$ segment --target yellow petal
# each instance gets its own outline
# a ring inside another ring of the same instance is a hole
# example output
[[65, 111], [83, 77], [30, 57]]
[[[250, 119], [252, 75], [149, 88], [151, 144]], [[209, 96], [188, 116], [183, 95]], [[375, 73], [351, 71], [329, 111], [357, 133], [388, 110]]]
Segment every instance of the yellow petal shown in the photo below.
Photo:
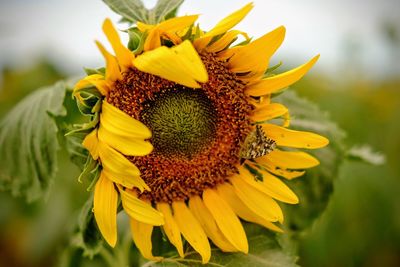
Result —
[[217, 190], [220, 196], [229, 204], [232, 209], [238, 216], [247, 221], [251, 222], [256, 223], [274, 231], [283, 232], [281, 229], [269, 221], [259, 216], [247, 207], [237, 195], [236, 196], [235, 189], [229, 183], [225, 183], [217, 187]]
[[174, 33], [182, 30], [188, 27], [193, 24], [197, 20], [199, 16], [197, 15], [185, 15], [187, 16], [182, 16], [169, 19], [162, 22], [158, 25], [156, 26], [159, 30], [167, 32], [172, 32]]
[[95, 74], [87, 76], [81, 80], [74, 86], [74, 90], [73, 93], [76, 98], [77, 94], [83, 89], [91, 86], [95, 86], [99, 91], [102, 95], [107, 95], [109, 90], [109, 84], [108, 82], [103, 79], [105, 79], [103, 75], [98, 74]]
[[172, 205], [174, 212], [174, 217], [179, 227], [180, 231], [184, 237], [193, 248], [201, 255], [203, 264], [207, 263], [211, 256], [211, 250], [209, 242], [205, 233], [200, 224], [189, 210], [184, 202], [174, 201]]
[[96, 44], [98, 48], [102, 54], [105, 59], [106, 63], [106, 80], [109, 81], [114, 82], [114, 81], [122, 79], [122, 77], [117, 60], [114, 56], [109, 53], [100, 42], [96, 41]]
[[162, 214], [156, 210], [149, 204], [137, 198], [137, 197], [134, 191], [120, 189], [122, 204], [125, 211], [129, 216], [129, 217], [138, 221], [142, 223], [145, 223], [150, 225], [154, 225], [158, 226], [164, 224], [164, 218]]
[[308, 62], [296, 68], [281, 74], [280, 74], [263, 79], [260, 81], [248, 86], [246, 90], [246, 93], [252, 96], [261, 96], [270, 94], [276, 92], [289, 86], [293, 84], [302, 78], [311, 68], [315, 64], [319, 57], [319, 54]]
[[226, 32], [239, 23], [250, 11], [253, 7], [253, 3], [249, 3], [240, 9], [234, 12], [223, 19], [219, 22], [209, 31], [200, 38], [194, 41], [194, 43], [195, 47], [199, 50], [201, 50], [211, 41], [212, 37], [222, 34]]
[[304, 152], [296, 151], [282, 151], [276, 149], [264, 157], [269, 160], [273, 165], [286, 169], [305, 169], [314, 167], [318, 165], [319, 163], [318, 159]]
[[186, 69], [187, 73], [195, 80], [203, 83], [208, 81], [208, 75], [204, 65], [201, 60], [201, 59], [191, 43], [191, 42], [186, 40], [181, 44], [177, 46], [171, 47], [171, 51], [178, 55], [180, 55], [182, 63], [182, 67]]
[[145, 23], [138, 21], [136, 24], [136, 25], [141, 32], [149, 31], [150, 30], [154, 28], [155, 27], [157, 26], [155, 25], [145, 24]]
[[[151, 30], [150, 31], [146, 38], [143, 49], [145, 50], [143, 51], [148, 51], [156, 49], [160, 47], [161, 47], [161, 38], [160, 31], [156, 28]], [[136, 63], [135, 61], [134, 64]]]
[[141, 139], [135, 138], [129, 138], [124, 136], [116, 135], [110, 131], [104, 126], [103, 122], [101, 122], [98, 134], [99, 140], [113, 147], [125, 155], [134, 156], [142, 156], [147, 155], [151, 153], [153, 149], [153, 147], [150, 142]]
[[270, 124], [263, 124], [262, 127], [268, 137], [273, 139], [276, 142], [278, 146], [285, 146], [289, 147], [300, 148], [315, 149], [324, 147], [329, 144], [329, 140], [319, 135], [309, 132], [291, 130], [276, 125]]
[[242, 35], [246, 40], [249, 40], [250, 39], [247, 33], [241, 31], [235, 30], [233, 30], [226, 33], [219, 39], [213, 43], [206, 47], [206, 51], [210, 53], [214, 53], [219, 52], [226, 48], [233, 42], [234, 42], [238, 35]]
[[250, 73], [245, 76], [241, 76], [242, 81], [247, 75], [253, 79], [257, 79], [261, 77], [265, 72], [268, 67], [270, 59], [275, 52], [279, 47], [283, 41], [285, 36], [285, 29], [282, 25], [274, 30], [259, 38], [247, 45], [238, 47], [234, 47], [225, 51], [220, 53], [221, 57], [231, 56], [230, 57], [228, 64], [228, 66], [233, 72], [238, 73]]
[[103, 24], [103, 30], [108, 39], [112, 46], [117, 58], [119, 65], [120, 66], [122, 71], [124, 71], [129, 68], [133, 66], [134, 54], [126, 47], [122, 44], [119, 36], [117, 32], [111, 22], [110, 19], [106, 19]]
[[146, 125], [135, 119], [116, 107], [106, 101], [103, 101], [102, 106], [101, 123], [104, 124], [104, 127], [111, 132], [116, 135], [123, 136], [129, 138], [137, 138], [146, 139], [151, 138], [151, 132]]
[[131, 218], [130, 222], [130, 226], [133, 240], [136, 246], [144, 258], [145, 258], [152, 261], [159, 261], [163, 259], [162, 257], [157, 257], [153, 256], [152, 251], [152, 242], [151, 238], [152, 234], [153, 226], [148, 224], [142, 223], [136, 220]]
[[189, 209], [199, 222], [204, 230], [207, 236], [212, 240], [215, 245], [225, 252], [235, 252], [239, 250], [233, 246], [226, 238], [217, 225], [212, 215], [199, 196], [196, 195], [191, 197], [189, 201]]
[[290, 180], [301, 176], [304, 175], [305, 171], [299, 171], [284, 169], [274, 165], [269, 161], [267, 157], [261, 157], [256, 159], [255, 158], [256, 163], [260, 165], [266, 169], [271, 173], [275, 175], [283, 177]]
[[162, 213], [164, 217], [165, 223], [163, 226], [164, 231], [167, 236], [169, 240], [176, 248], [180, 257], [184, 257], [183, 245], [179, 228], [173, 217], [171, 209], [169, 204], [167, 203], [157, 203], [157, 209]]
[[268, 172], [256, 169], [261, 173], [263, 177], [262, 181], [256, 179], [256, 177], [243, 167], [239, 168], [240, 174], [240, 178], [247, 183], [259, 191], [264, 193], [273, 198], [286, 203], [292, 204], [296, 204], [299, 202], [298, 198], [290, 188], [279, 179], [268, 173]]
[[271, 103], [273, 104], [269, 104], [257, 106], [256, 105], [256, 109], [251, 117], [253, 121], [265, 121], [273, 119], [284, 115], [288, 113], [288, 109], [284, 106], [282, 104], [276, 103]]
[[205, 82], [209, 79], [205, 68], [200, 58], [190, 42], [187, 40], [180, 44], [180, 45], [169, 48], [163, 46], [151, 51], [149, 51], [137, 57], [134, 63], [136, 67], [140, 70], [183, 85], [192, 88], [198, 88], [201, 86], [196, 82]]
[[153, 147], [150, 142], [142, 140], [151, 137], [151, 132], [145, 125], [131, 117], [127, 114], [105, 101], [103, 101], [100, 126], [98, 135], [100, 141], [104, 142], [126, 155], [137, 156], [143, 156], [151, 153]]
[[124, 156], [114, 149], [106, 144], [100, 141], [99, 146], [99, 154], [102, 164], [103, 170], [111, 180], [128, 188], [137, 187], [141, 191], [150, 189], [146, 184], [140, 177], [140, 173], [139, 169]]
[[235, 246], [240, 252], [248, 253], [248, 244], [246, 235], [244, 231], [243, 227], [238, 218], [227, 203], [221, 198], [218, 195], [214, 190], [208, 189], [203, 192], [203, 200], [205, 205], [211, 213], [221, 231], [231, 244]]
[[237, 195], [243, 202], [247, 207], [259, 216], [269, 221], [274, 222], [278, 221], [281, 222], [283, 221], [283, 215], [282, 211], [277, 203], [270, 197], [251, 186], [240, 178], [236, 176], [231, 178], [231, 181], [235, 189]]
[[96, 184], [94, 192], [94, 215], [98, 226], [100, 231], [104, 238], [111, 247], [115, 246], [117, 239], [117, 212], [118, 194], [114, 187], [114, 184], [101, 173], [99, 179]]
[[99, 156], [99, 142], [97, 134], [97, 129], [95, 129], [87, 135], [83, 141], [82, 145], [89, 151], [94, 160], [97, 160]]

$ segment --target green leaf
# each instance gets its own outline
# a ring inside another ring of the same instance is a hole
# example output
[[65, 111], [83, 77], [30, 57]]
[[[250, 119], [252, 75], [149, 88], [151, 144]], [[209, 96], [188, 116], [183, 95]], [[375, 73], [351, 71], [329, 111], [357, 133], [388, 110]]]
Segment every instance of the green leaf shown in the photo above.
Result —
[[244, 223], [245, 228], [249, 243], [249, 253], [246, 255], [242, 253], [225, 253], [214, 247], [212, 249], [212, 255], [208, 264], [202, 265], [200, 255], [191, 249], [186, 251], [184, 260], [176, 256], [172, 257], [165, 257], [163, 261], [158, 263], [152, 262], [147, 262], [140, 265], [143, 267], [170, 267], [177, 266], [181, 267], [186, 266], [210, 267], [214, 266], [223, 267], [221, 266], [232, 267], [238, 266], [249, 267], [294, 267], [299, 266], [295, 264], [296, 258], [286, 254], [282, 249], [276, 240], [274, 234], [258, 225], [248, 223]]
[[103, 0], [113, 11], [117, 13], [123, 17], [123, 21], [127, 21], [131, 23], [135, 23], [138, 21], [143, 22], [149, 24], [156, 24], [164, 20], [175, 16], [178, 8], [182, 4], [184, 0], [159, 0], [156, 4], [153, 9], [147, 9], [144, 5], [141, 0]]
[[63, 102], [66, 95], [67, 87], [64, 82], [60, 82], [55, 85], [43, 88], [36, 91], [26, 97], [18, 104], [4, 117], [0, 123], [0, 188], [3, 190], [10, 190], [14, 196], [24, 195], [28, 201], [34, 201], [41, 197], [46, 193], [57, 170], [57, 152], [59, 149], [59, 142], [57, 136], [58, 129], [53, 118], [66, 115], [66, 111], [63, 105]]
[[292, 91], [289, 90], [284, 93], [274, 98], [274, 102], [279, 102], [288, 107], [291, 114], [291, 128], [300, 130], [309, 131], [325, 136], [330, 140], [330, 144], [323, 149], [311, 150], [305, 151], [316, 156], [320, 162], [319, 166], [307, 170], [305, 175], [287, 183], [299, 197], [300, 201], [300, 205], [284, 205], [285, 222], [286, 234], [281, 236], [281, 241], [285, 248], [295, 253], [297, 244], [295, 241], [299, 240], [302, 232], [307, 231], [315, 220], [320, 217], [325, 210], [333, 192], [333, 182], [337, 178], [340, 167], [346, 157], [346, 148], [344, 144], [345, 133], [329, 118], [328, 114], [322, 111], [314, 104], [298, 96]]
[[153, 20], [155, 22], [153, 23], [158, 23], [168, 18], [175, 16], [177, 10], [184, 1], [185, 0], [158, 0], [158, 1], [154, 8], [149, 11], [149, 18]]
[[148, 11], [140, 0], [103, 0], [105, 4], [106, 4], [115, 12], [120, 15], [126, 20], [132, 23], [136, 23], [138, 21], [144, 22], [148, 22]]
[[83, 255], [87, 257], [92, 258], [96, 255], [102, 250], [103, 246], [103, 240], [95, 222], [94, 214], [92, 210], [93, 206], [93, 194], [88, 200], [83, 207], [79, 216], [78, 223], [78, 228], [76, 232], [72, 241], [73, 245], [82, 249], [83, 249]]

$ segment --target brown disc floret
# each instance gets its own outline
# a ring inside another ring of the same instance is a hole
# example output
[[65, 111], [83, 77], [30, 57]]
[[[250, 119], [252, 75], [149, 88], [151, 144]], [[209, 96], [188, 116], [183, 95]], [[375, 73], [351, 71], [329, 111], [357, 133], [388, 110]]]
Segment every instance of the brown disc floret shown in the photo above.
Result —
[[186, 200], [193, 195], [201, 195], [204, 190], [226, 182], [230, 176], [237, 172], [240, 148], [249, 132], [251, 127], [250, 114], [253, 108], [244, 92], [245, 86], [226, 66], [226, 61], [218, 59], [214, 54], [201, 54], [201, 58], [206, 68], [209, 78], [208, 82], [201, 84], [201, 88], [189, 88], [133, 68], [123, 74], [123, 79], [117, 82], [109, 94], [107, 101], [134, 118], [144, 123], [153, 133], [151, 141], [154, 147], [153, 153], [142, 157], [126, 157], [138, 167], [141, 173], [141, 177], [151, 189], [138, 196], [157, 202], [171, 202], [177, 200]]

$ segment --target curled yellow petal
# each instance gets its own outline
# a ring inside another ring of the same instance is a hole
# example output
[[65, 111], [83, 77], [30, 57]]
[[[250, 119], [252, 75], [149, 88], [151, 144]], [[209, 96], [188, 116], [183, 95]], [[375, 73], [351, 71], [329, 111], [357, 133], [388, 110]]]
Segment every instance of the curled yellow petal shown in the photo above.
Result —
[[248, 253], [248, 244], [246, 235], [244, 231], [243, 227], [238, 218], [227, 203], [221, 198], [218, 195], [213, 189], [208, 189], [203, 192], [203, 200], [205, 205], [208, 209], [212, 215], [221, 231], [231, 244], [237, 248], [240, 252]]
[[241, 178], [235, 176], [231, 178], [231, 182], [235, 189], [237, 195], [243, 202], [247, 207], [259, 216], [269, 221], [274, 222], [278, 221], [281, 222], [283, 221], [283, 214], [281, 209], [277, 203], [269, 196], [263, 193], [251, 186]]
[[259, 216], [247, 207], [240, 198], [236, 195], [235, 190], [232, 185], [228, 184], [229, 183], [225, 183], [217, 187], [217, 190], [220, 196], [229, 204], [232, 209], [238, 216], [247, 221], [251, 222], [256, 223], [274, 231], [283, 232], [279, 227], [264, 218]]
[[273, 139], [277, 144], [279, 146], [284, 146], [289, 147], [300, 148], [315, 149], [324, 147], [329, 144], [329, 140], [326, 138], [314, 133], [308, 132], [291, 130], [286, 128], [271, 124], [262, 124], [262, 127], [268, 137]]
[[203, 264], [207, 263], [211, 256], [211, 250], [209, 242], [205, 233], [200, 224], [193, 215], [188, 208], [184, 202], [176, 201], [172, 203], [174, 213], [174, 217], [179, 227], [180, 231], [184, 237], [193, 248], [195, 250], [201, 255]]
[[152, 242], [151, 238], [153, 229], [153, 226], [149, 224], [143, 223], [131, 218], [130, 221], [130, 226], [133, 240], [136, 246], [144, 258], [154, 261], [159, 261], [163, 259], [164, 258], [160, 257], [153, 256], [152, 249]]
[[98, 130], [96, 129], [95, 129], [87, 135], [83, 141], [82, 145], [89, 151], [94, 160], [97, 160], [99, 156], [99, 142], [97, 134], [98, 134]]
[[102, 172], [99, 179], [96, 184], [94, 192], [94, 204], [93, 208], [96, 221], [100, 231], [104, 238], [111, 247], [115, 246], [117, 239], [117, 212], [118, 194], [114, 187], [113, 182], [108, 179]]
[[273, 119], [284, 115], [288, 113], [288, 109], [283, 105], [278, 103], [272, 103], [270, 104], [269, 104], [257, 106], [253, 113], [251, 117], [253, 121], [265, 121]]
[[158, 226], [164, 224], [164, 219], [163, 214], [153, 208], [150, 204], [142, 200], [138, 199], [134, 191], [120, 189], [122, 204], [125, 211], [129, 216], [131, 218], [139, 222], [151, 225], [155, 225]]
[[151, 51], [149, 51], [137, 57], [134, 63], [136, 67], [140, 70], [183, 85], [192, 88], [198, 88], [201, 86], [196, 82], [206, 82], [208, 79], [208, 75], [204, 66], [200, 58], [190, 42], [187, 40], [179, 45], [169, 48], [163, 46]]
[[157, 210], [161, 212], [162, 213], [164, 217], [165, 223], [163, 226], [164, 231], [167, 236], [169, 240], [176, 248], [180, 257], [184, 258], [184, 254], [182, 240], [179, 228], [173, 216], [170, 205], [167, 203], [157, 203]]
[[96, 44], [98, 48], [102, 54], [105, 59], [106, 63], [106, 80], [112, 82], [122, 79], [122, 76], [119, 67], [117, 59], [107, 51], [104, 47], [100, 42], [96, 41]]
[[211, 41], [212, 37], [222, 34], [226, 32], [239, 23], [250, 11], [253, 7], [253, 3], [248, 3], [247, 5], [229, 15], [217, 23], [211, 30], [206, 33], [200, 38], [195, 40], [194, 43], [195, 47], [199, 50], [201, 50]]
[[107, 95], [109, 90], [109, 83], [106, 81], [104, 76], [99, 74], [94, 74], [92, 75], [86, 76], [86, 77], [77, 82], [77, 83], [74, 87], [73, 93], [75, 97], [78, 97], [79, 92], [83, 89], [91, 86], [95, 86], [99, 91], [102, 95]]
[[276, 92], [289, 86], [293, 84], [302, 78], [311, 68], [315, 64], [319, 57], [319, 55], [317, 55], [308, 62], [296, 68], [286, 72], [273, 76], [263, 79], [253, 84], [248, 86], [246, 90], [246, 93], [252, 96], [261, 96], [270, 94]]
[[239, 250], [233, 246], [227, 239], [221, 231], [214, 220], [212, 215], [199, 196], [196, 195], [191, 197], [189, 201], [189, 209], [199, 222], [207, 235], [213, 242], [217, 246], [224, 252], [235, 252]]
[[108, 39], [112, 46], [117, 58], [119, 65], [120, 66], [122, 71], [124, 71], [129, 68], [133, 66], [134, 54], [126, 47], [122, 44], [119, 36], [110, 19], [106, 19], [103, 24], [103, 30]]

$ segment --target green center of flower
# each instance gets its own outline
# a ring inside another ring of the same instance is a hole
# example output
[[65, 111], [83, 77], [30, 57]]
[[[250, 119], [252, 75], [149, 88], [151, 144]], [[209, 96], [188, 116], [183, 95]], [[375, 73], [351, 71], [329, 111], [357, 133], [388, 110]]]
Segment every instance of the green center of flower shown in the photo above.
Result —
[[143, 122], [152, 130], [152, 143], [155, 149], [154, 152], [166, 155], [183, 156], [187, 158], [191, 158], [213, 140], [215, 136], [216, 126], [216, 112], [212, 102], [205, 94], [202, 90], [183, 88], [181, 89], [167, 90], [156, 95], [154, 99], [148, 101], [143, 105], [147, 107], [143, 111], [142, 116]]

